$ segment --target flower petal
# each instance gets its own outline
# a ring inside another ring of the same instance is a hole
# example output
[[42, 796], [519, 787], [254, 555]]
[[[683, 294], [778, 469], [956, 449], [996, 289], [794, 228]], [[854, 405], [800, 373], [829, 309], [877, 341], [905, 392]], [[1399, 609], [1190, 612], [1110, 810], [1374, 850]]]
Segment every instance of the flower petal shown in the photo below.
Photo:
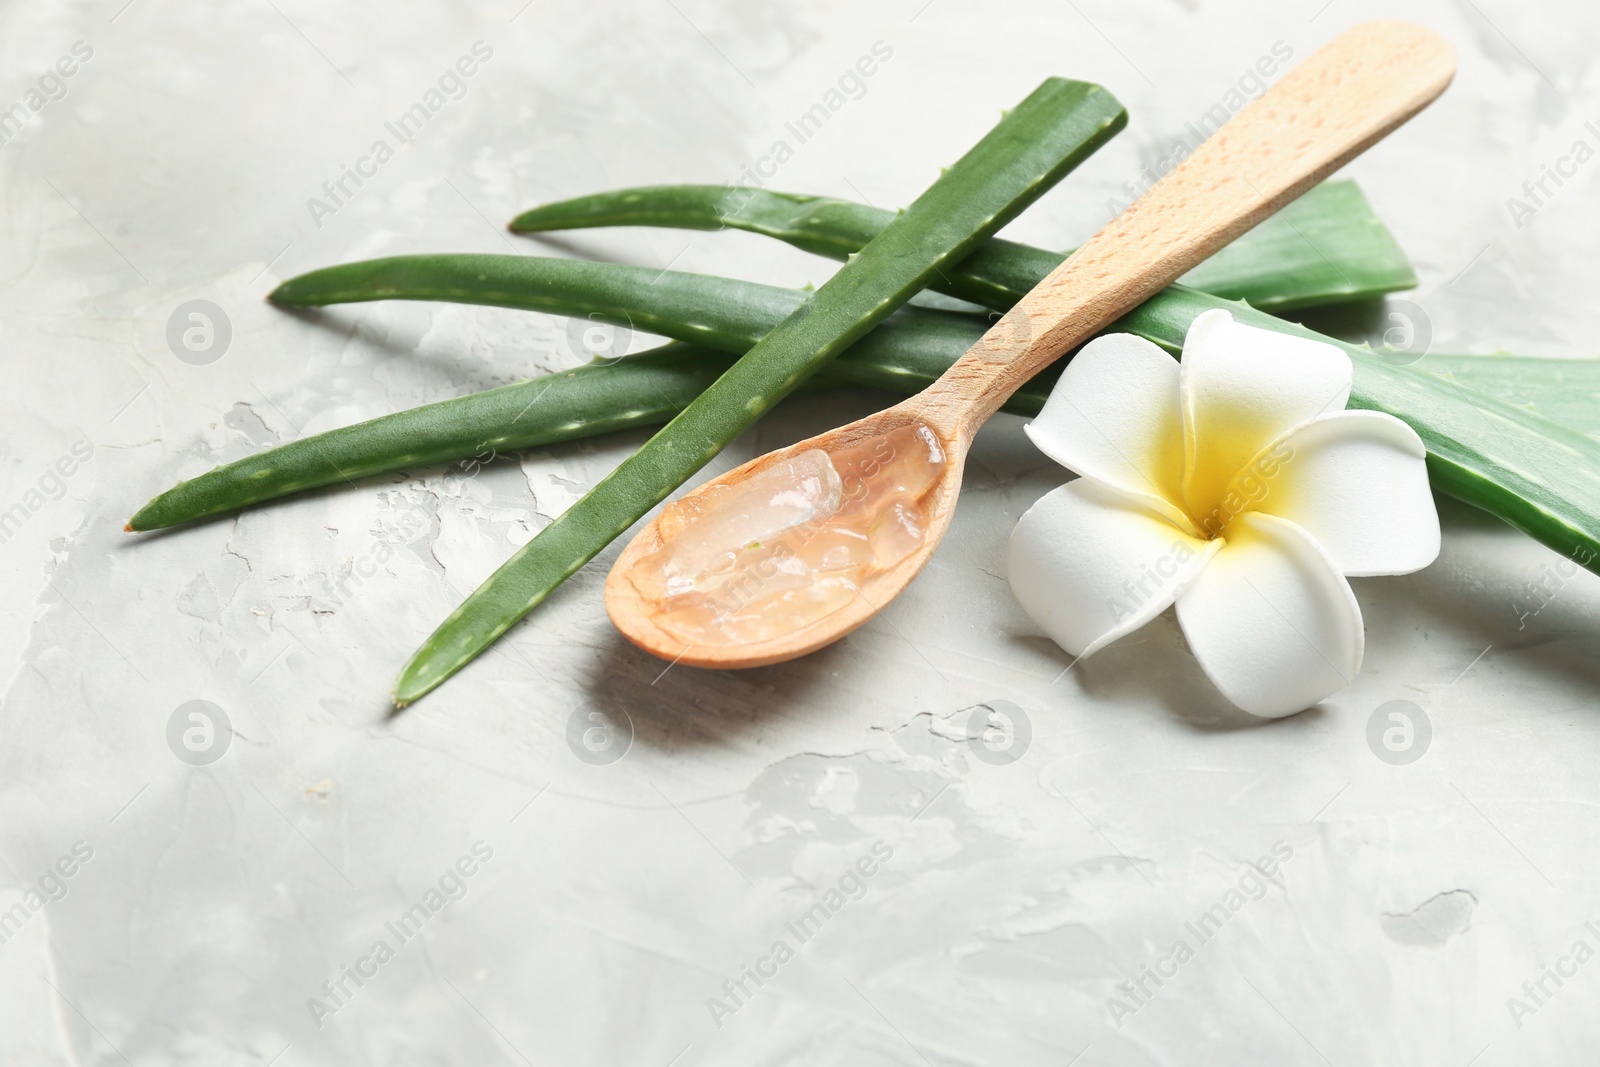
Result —
[[1223, 543], [1195, 538], [1144, 507], [1142, 500], [1082, 477], [1043, 496], [1020, 520], [1010, 540], [1008, 568], [1012, 588], [1021, 605], [1053, 641], [1073, 655], [1086, 655], [1141, 626], [1171, 605]]
[[1349, 684], [1359, 672], [1365, 643], [1360, 611], [1348, 582], [1311, 537], [1290, 521], [1266, 514], [1246, 513], [1230, 523], [1226, 545], [1177, 601], [1177, 616], [1192, 649], [1204, 671], [1228, 699], [1250, 714], [1278, 718], [1302, 710]]
[[1050, 458], [1073, 471], [1141, 498], [1151, 507], [1181, 523], [1183, 519], [1179, 508], [1183, 450], [1182, 418], [1179, 403], [1180, 368], [1176, 360], [1153, 343], [1130, 334], [1109, 334], [1091, 341], [1067, 365], [1039, 415], [1024, 428], [1035, 445]]
[[1196, 317], [1187, 333], [1181, 363], [1181, 386], [1185, 447], [1184, 497], [1191, 515], [1209, 514], [1230, 483], [1259, 453], [1292, 430], [1330, 412], [1343, 410], [1348, 400], [1353, 370], [1349, 356], [1333, 345], [1239, 324], [1223, 309], [1214, 309]]
[[1242, 497], [1260, 496], [1250, 509], [1286, 518], [1308, 532], [1344, 575], [1404, 574], [1426, 567], [1439, 555], [1441, 537], [1439, 521], [1427, 476], [1424, 445], [1416, 433], [1398, 418], [1382, 413], [1354, 409], [1318, 419], [1293, 432], [1264, 457], [1276, 470], [1253, 464], [1264, 477], [1235, 484]]

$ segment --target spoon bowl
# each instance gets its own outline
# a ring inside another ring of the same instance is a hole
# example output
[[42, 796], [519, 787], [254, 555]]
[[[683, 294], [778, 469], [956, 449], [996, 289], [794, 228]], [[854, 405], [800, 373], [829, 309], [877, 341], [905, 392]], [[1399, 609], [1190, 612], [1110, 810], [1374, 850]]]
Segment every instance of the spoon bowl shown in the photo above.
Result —
[[948, 529], [958, 497], [970, 438], [963, 423], [936, 425], [936, 414], [921, 393], [893, 407], [753, 459], [694, 490], [699, 494], [714, 485], [734, 486], [765, 470], [815, 448], [831, 453], [874, 436], [919, 423], [933, 430], [945, 452], [945, 470], [923, 499], [927, 520], [921, 545], [899, 561], [866, 579], [856, 596], [842, 608], [778, 638], [734, 645], [698, 645], [659, 627], [653, 620], [648, 596], [639, 589], [632, 577], [633, 565], [661, 549], [665, 543], [658, 522], [653, 520], [630, 542], [612, 568], [603, 593], [611, 619], [632, 643], [672, 662], [700, 668], [727, 669], [767, 666], [814, 652], [858, 628], [910, 584], [931, 557]]
[[627, 640], [666, 660], [706, 668], [742, 668], [774, 664], [814, 651], [855, 630], [903, 590], [925, 565], [950, 525], [970, 441], [980, 426], [1027, 380], [1371, 146], [1435, 99], [1453, 78], [1456, 53], [1446, 41], [1419, 26], [1378, 20], [1348, 30], [1279, 80], [1041, 281], [926, 390], [889, 409], [745, 463], [686, 496], [714, 507], [716, 487], [733, 487], [812, 448], [830, 452], [917, 422], [930, 427], [945, 449], [945, 469], [922, 499], [924, 521], [919, 545], [880, 572], [866, 577], [857, 594], [827, 614], [771, 637], [738, 644], [698, 644], [666, 631], [655, 621], [651, 595], [632, 578], [635, 565], [667, 544], [660, 515], [635, 536], [614, 566], [604, 587], [608, 614]]

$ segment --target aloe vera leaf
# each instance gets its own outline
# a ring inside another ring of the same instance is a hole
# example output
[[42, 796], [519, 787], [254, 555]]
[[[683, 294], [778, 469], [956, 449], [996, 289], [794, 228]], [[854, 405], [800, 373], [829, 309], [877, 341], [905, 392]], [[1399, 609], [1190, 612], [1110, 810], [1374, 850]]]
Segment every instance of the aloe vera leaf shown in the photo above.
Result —
[[[594, 319], [728, 351], [744, 351], [807, 301], [807, 293], [771, 286], [752, 286], [729, 278], [601, 262], [500, 254], [435, 254], [389, 257], [319, 269], [285, 281], [268, 296], [271, 303], [288, 307], [318, 307], [346, 303], [397, 299], [478, 304]], [[760, 333], [749, 333], [751, 322], [763, 323]]]
[[[308, 307], [393, 299], [469, 303], [574, 316], [643, 330], [686, 343], [742, 354], [813, 300], [810, 293], [729, 278], [590, 261], [495, 254], [432, 254], [394, 257], [323, 268], [284, 282], [269, 298], [281, 306]], [[910, 306], [893, 310], [850, 349], [850, 358], [865, 361], [910, 358], [916, 346], [934, 345], [936, 352], [945, 350], [939, 338], [949, 335], [976, 341], [988, 324], [984, 318], [959, 312]]]
[[[1184, 276], [1184, 284], [1268, 310], [1285, 310], [1367, 298], [1414, 287], [1418, 282], [1409, 260], [1353, 181], [1332, 181], [1318, 186]], [[512, 231], [529, 233], [612, 226], [651, 226], [701, 230], [738, 229], [773, 237], [810, 252], [839, 260], [855, 252], [894, 217], [891, 211], [836, 199], [727, 186], [682, 185], [632, 188], [586, 196], [533, 208], [512, 221]], [[1004, 312], [1066, 256], [994, 237], [931, 285], [935, 290]]]
[[[895, 217], [894, 211], [830, 198], [713, 185], [649, 186], [591, 195], [538, 207], [520, 215], [511, 224], [512, 231], [525, 233], [608, 226], [651, 226], [703, 230], [738, 229], [772, 237], [826, 258], [842, 260], [858, 251]], [[1031, 287], [1026, 279], [1040, 279], [1064, 259], [1064, 255], [993, 237], [956, 266], [944, 270], [931, 286], [937, 291], [998, 310], [1008, 309]]]
[[814, 296], [777, 326], [641, 448], [519, 550], [456, 609], [405, 665], [396, 681], [394, 698], [402, 706], [430, 691], [482, 651], [557, 586], [714, 457], [730, 441], [818, 369], [1022, 211], [1126, 123], [1126, 112], [1104, 88], [1084, 83], [1049, 78], [831, 277]]
[[663, 424], [685, 407], [733, 363], [734, 354], [675, 343], [613, 363], [595, 364], [427, 405], [310, 436], [226, 464], [177, 485], [154, 498], [134, 515], [126, 528], [140, 532], [230, 512], [299, 492], [383, 473], [437, 463], [484, 457], [616, 431]]
[[1487, 393], [1516, 406], [1527, 408], [1548, 418], [1589, 435], [1600, 435], [1600, 358], [1560, 359], [1506, 354], [1486, 355], [1429, 354], [1414, 366], [1421, 370], [1450, 378], [1480, 392]]

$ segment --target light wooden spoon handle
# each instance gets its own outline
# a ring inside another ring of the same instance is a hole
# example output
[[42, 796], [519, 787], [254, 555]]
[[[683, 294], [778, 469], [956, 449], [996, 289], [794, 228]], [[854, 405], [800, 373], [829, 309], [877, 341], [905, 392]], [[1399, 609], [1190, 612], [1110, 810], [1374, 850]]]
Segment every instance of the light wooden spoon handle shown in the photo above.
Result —
[[1245, 108], [1031, 290], [922, 396], [924, 417], [947, 432], [973, 432], [1033, 375], [1319, 182], [1425, 107], [1451, 82], [1455, 69], [1455, 51], [1443, 38], [1417, 25], [1375, 20], [1356, 26], [1319, 50]]

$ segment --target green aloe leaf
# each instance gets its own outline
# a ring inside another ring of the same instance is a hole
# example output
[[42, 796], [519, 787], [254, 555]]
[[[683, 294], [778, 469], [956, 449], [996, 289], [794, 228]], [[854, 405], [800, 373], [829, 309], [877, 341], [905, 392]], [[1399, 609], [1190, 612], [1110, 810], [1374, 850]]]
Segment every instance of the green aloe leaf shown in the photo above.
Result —
[[427, 405], [313, 435], [251, 455], [180, 483], [149, 501], [128, 523], [129, 531], [151, 530], [235, 511], [299, 492], [369, 476], [433, 464], [491, 456], [615, 431], [663, 425], [715, 381], [738, 358], [733, 353], [676, 343], [612, 364], [595, 364]]
[[440, 254], [401, 256], [352, 263], [310, 272], [282, 283], [268, 298], [281, 307], [318, 307], [344, 303], [397, 299], [479, 304], [594, 319], [720, 349], [741, 351], [760, 340], [767, 330], [751, 335], [751, 322], [775, 324], [805, 305], [808, 293], [769, 286], [752, 287], [735, 279], [601, 262], [499, 254]]
[[1455, 381], [1519, 407], [1523, 407], [1586, 434], [1600, 436], [1600, 359], [1556, 359], [1506, 354], [1483, 355], [1428, 354], [1416, 364], [1417, 368]]
[[[1183, 283], [1228, 299], [1243, 299], [1265, 310], [1286, 310], [1368, 298], [1414, 287], [1418, 281], [1406, 255], [1353, 181], [1331, 181], [1318, 186], [1186, 275]], [[773, 237], [819, 255], [840, 260], [861, 247], [895, 217], [892, 211], [836, 199], [730, 186], [682, 185], [622, 189], [539, 206], [515, 218], [512, 231], [530, 233], [613, 226], [645, 226], [703, 230], [738, 229]], [[996, 238], [987, 241], [959, 265], [933, 281], [933, 289], [1004, 312], [1067, 255]]]

